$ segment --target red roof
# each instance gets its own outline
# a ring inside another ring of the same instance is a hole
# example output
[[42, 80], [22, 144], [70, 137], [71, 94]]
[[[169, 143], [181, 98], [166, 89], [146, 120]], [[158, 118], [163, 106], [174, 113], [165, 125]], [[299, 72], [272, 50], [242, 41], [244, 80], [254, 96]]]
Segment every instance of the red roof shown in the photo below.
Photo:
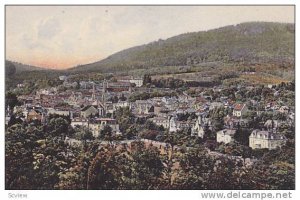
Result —
[[242, 110], [245, 106], [245, 104], [235, 104], [234, 109], [234, 110], [238, 110], [238, 111]]

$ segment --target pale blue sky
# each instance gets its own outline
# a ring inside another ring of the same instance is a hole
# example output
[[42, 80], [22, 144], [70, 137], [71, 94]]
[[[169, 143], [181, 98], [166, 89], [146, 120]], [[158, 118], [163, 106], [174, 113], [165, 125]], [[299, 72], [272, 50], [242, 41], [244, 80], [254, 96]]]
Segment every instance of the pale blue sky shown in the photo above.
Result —
[[294, 6], [6, 6], [6, 57], [8, 59], [38, 66], [54, 68], [66, 68], [81, 64], [97, 61], [119, 51], [130, 47], [147, 43], [160, 39], [165, 39], [169, 37], [184, 33], [211, 29], [223, 26], [250, 21], [264, 21], [285, 22], [294, 23]]

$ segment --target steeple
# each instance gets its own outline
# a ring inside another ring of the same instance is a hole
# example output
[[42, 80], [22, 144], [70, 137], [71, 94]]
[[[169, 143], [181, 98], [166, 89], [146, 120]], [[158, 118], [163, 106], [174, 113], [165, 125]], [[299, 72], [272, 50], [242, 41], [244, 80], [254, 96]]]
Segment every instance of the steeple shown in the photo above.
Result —
[[95, 89], [95, 83], [93, 83], [93, 87], [92, 100], [95, 101], [96, 100]]
[[102, 104], [105, 105], [105, 96], [107, 88], [107, 83], [105, 79], [104, 78], [102, 89]]
[[106, 93], [107, 87], [107, 82], [105, 78], [103, 82], [102, 92], [105, 93]]

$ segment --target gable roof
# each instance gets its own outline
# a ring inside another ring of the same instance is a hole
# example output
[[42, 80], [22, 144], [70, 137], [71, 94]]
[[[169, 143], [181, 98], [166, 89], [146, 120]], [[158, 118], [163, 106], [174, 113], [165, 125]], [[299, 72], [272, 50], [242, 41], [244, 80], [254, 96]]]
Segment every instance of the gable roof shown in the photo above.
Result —
[[216, 133], [219, 134], [221, 133], [221, 134], [233, 136], [236, 132], [236, 130], [232, 129], [224, 129]]
[[257, 130], [253, 130], [250, 136], [252, 137], [259, 138], [267, 139], [276, 140], [284, 140], [287, 138], [284, 135], [280, 134], [267, 131], [263, 131], [256, 129]]
[[92, 107], [95, 109], [97, 109], [97, 106], [92, 105], [88, 105], [84, 107], [81, 111], [83, 111], [83, 112], [87, 110]]
[[234, 110], [241, 111], [243, 108], [244, 110], [245, 104], [241, 104], [237, 103], [236, 105], [235, 103]]

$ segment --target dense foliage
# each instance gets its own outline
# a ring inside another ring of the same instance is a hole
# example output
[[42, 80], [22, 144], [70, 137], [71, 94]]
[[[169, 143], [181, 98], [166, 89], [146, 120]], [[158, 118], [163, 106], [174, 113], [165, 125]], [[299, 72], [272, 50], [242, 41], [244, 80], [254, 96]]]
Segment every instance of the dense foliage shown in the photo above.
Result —
[[[222, 151], [227, 155], [245, 155], [242, 157], [254, 156], [261, 159], [252, 165], [248, 166], [243, 165], [242, 160], [235, 160], [228, 157], [217, 157], [211, 156], [206, 148], [198, 141], [189, 137], [185, 130], [174, 134], [169, 134], [151, 123], [146, 123], [144, 128], [162, 133], [159, 140], [170, 145], [162, 149], [142, 141], [136, 140], [126, 144], [111, 137], [109, 128], [105, 128], [98, 139], [93, 137], [87, 129], [81, 128], [72, 128], [69, 121], [59, 116], [52, 116], [47, 125], [33, 125], [25, 123], [17, 123], [7, 128], [5, 148], [5, 181], [6, 189], [294, 189], [295, 174], [294, 167], [295, 163], [293, 139], [283, 148], [270, 151], [254, 151], [248, 150], [236, 143], [234, 148], [230, 145], [225, 145]], [[130, 113], [125, 109], [120, 109], [117, 114], [118, 122], [130, 118]], [[72, 145], [64, 141], [67, 136], [82, 141], [81, 145]], [[129, 121], [122, 127], [129, 136], [134, 123]], [[187, 145], [191, 148], [176, 149], [177, 144], [183, 147]]]

